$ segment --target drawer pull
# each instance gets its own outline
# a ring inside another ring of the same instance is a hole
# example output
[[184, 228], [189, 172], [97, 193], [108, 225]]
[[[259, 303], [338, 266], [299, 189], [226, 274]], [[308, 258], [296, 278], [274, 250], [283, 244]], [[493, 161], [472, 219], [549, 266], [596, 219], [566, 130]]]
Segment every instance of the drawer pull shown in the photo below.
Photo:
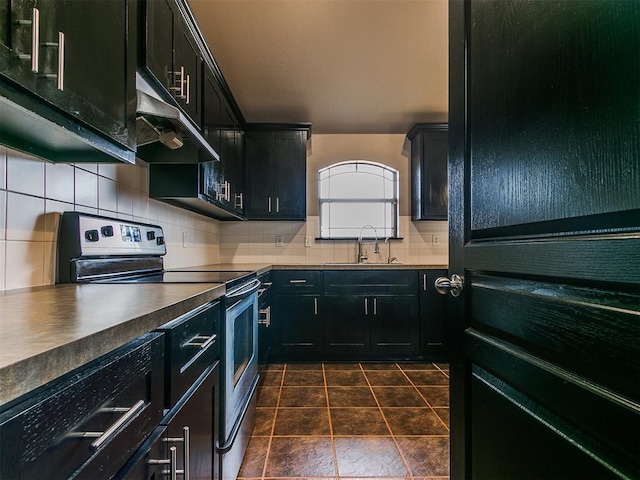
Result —
[[307, 280], [305, 279], [300, 279], [296, 280], [290, 280], [289, 283], [292, 284], [303, 284], [307, 282]]
[[183, 344], [183, 346], [194, 346], [198, 347], [203, 350], [209, 347], [212, 343], [216, 341], [218, 335], [214, 334], [210, 336], [203, 336], [198, 334], [189, 340], [187, 343]]
[[78, 438], [96, 438], [96, 440], [92, 442], [90, 446], [92, 450], [97, 450], [115, 434], [118, 430], [141, 410], [145, 407], [145, 400], [138, 400], [131, 408], [123, 407], [105, 407], [99, 411], [113, 413], [125, 412], [122, 416], [108, 428], [103, 432], [73, 432], [68, 435], [69, 437]]

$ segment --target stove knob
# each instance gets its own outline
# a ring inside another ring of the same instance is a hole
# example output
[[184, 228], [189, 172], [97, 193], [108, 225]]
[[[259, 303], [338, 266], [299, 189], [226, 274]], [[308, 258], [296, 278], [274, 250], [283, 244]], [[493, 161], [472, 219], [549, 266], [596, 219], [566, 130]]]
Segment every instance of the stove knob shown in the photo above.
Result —
[[147, 238], [150, 242], [156, 238], [155, 232], [153, 231], [148, 231], [146, 232]]
[[98, 230], [89, 230], [85, 231], [85, 238], [87, 242], [97, 242], [99, 239], [99, 234]]
[[113, 226], [109, 225], [108, 226], [104, 226], [101, 228], [101, 232], [104, 237], [111, 237], [114, 235], [114, 231]]
[[164, 237], [160, 236], [158, 236], [157, 238], [156, 236], [156, 241], [157, 245], [164, 245], [165, 241], [164, 242]]

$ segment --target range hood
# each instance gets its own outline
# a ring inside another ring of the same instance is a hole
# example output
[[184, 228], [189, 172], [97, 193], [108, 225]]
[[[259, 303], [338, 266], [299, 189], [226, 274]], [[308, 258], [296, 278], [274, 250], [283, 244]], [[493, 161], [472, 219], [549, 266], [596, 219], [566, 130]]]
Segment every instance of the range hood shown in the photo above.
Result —
[[149, 163], [159, 162], [168, 163], [196, 163], [219, 160], [219, 155], [209, 144], [194, 125], [181, 110], [163, 100], [143, 74], [136, 72], [137, 101], [136, 118], [136, 129], [137, 157]]

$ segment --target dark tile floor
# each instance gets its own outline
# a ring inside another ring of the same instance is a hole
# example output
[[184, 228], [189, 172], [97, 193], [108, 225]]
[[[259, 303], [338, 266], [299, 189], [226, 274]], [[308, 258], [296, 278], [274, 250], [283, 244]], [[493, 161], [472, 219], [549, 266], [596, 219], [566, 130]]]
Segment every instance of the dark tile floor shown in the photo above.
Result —
[[270, 364], [262, 370], [255, 427], [239, 475], [239, 479], [312, 479], [316, 480], [359, 479], [404, 479], [449, 478], [449, 425], [448, 365], [427, 363], [337, 363], [291, 364]]

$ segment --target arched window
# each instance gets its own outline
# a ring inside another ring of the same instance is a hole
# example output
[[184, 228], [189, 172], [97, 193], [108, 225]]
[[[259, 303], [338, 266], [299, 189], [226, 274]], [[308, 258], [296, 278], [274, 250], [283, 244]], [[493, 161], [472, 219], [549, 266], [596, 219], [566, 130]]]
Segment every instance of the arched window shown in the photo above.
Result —
[[[369, 224], [376, 229], [378, 238], [398, 237], [398, 171], [382, 164], [360, 160], [352, 160], [334, 164], [318, 171], [320, 212], [320, 238], [358, 238], [362, 227]], [[362, 232], [366, 238], [374, 238], [370, 228]]]

